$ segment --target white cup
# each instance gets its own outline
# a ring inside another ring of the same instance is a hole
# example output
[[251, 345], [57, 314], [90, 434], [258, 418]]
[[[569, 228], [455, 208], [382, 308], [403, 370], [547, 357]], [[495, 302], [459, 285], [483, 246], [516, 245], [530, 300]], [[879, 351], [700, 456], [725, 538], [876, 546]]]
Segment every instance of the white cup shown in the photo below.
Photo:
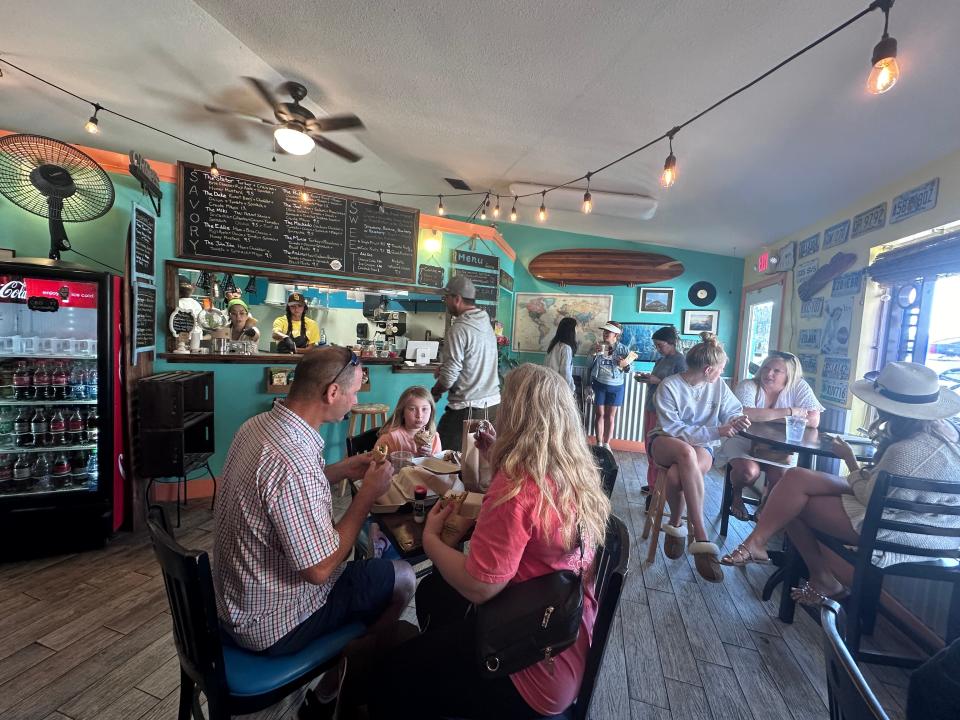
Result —
[[[14, 336], [0, 336], [0, 354], [9, 355], [14, 354], [15, 340]], [[17, 341], [17, 346], [20, 344]]]
[[54, 354], [58, 352], [59, 342], [57, 338], [44, 337], [39, 339], [38, 346], [40, 352], [44, 354]]
[[36, 354], [38, 349], [39, 339], [37, 336], [23, 336], [20, 341], [20, 353], [25, 354]]
[[85, 339], [78, 339], [72, 341], [73, 352], [80, 355], [87, 355], [91, 354], [90, 344], [92, 341]]
[[57, 341], [57, 346], [56, 353], [63, 355], [73, 355], [74, 351], [74, 340], [70, 338], [59, 338]]
[[807, 423], [807, 418], [798, 416], [787, 416], [785, 419], [786, 423], [785, 426], [786, 440], [789, 442], [800, 442], [803, 438]]

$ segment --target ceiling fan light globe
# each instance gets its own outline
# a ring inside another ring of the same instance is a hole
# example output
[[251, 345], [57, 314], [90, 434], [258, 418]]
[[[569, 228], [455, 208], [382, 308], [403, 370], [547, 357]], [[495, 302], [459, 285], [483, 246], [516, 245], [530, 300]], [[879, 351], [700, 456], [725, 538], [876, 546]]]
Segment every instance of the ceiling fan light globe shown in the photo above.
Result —
[[295, 123], [288, 123], [275, 129], [274, 136], [276, 141], [281, 148], [287, 152], [294, 155], [306, 155], [313, 151], [315, 144], [314, 140], [308, 135]]

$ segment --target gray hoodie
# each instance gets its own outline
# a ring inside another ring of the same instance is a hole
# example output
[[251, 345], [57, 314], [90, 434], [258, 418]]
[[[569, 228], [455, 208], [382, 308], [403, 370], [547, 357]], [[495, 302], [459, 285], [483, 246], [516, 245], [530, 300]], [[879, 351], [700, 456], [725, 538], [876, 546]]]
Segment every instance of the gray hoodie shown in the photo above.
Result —
[[445, 343], [443, 358], [438, 377], [441, 386], [449, 388], [448, 405], [451, 409], [462, 409], [466, 407], [483, 407], [496, 405], [500, 403], [496, 338], [487, 313], [479, 308], [473, 308], [454, 318]]

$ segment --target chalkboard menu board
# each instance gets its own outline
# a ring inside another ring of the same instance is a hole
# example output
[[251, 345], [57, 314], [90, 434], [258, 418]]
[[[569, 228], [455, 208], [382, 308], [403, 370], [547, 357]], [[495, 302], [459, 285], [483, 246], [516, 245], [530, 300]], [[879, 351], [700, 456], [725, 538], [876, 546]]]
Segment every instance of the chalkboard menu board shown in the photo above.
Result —
[[432, 265], [420, 264], [418, 274], [417, 284], [420, 285], [438, 288], [443, 287], [444, 269], [441, 267]]
[[220, 170], [220, 177], [212, 178], [206, 167], [180, 162], [178, 168], [177, 252], [179, 256], [257, 266], [267, 266], [413, 283], [416, 278], [419, 223], [419, 210], [386, 204], [381, 214], [377, 202], [309, 188], [309, 203], [301, 200], [302, 186]]
[[130, 262], [133, 277], [148, 279], [152, 282], [155, 275], [155, 254], [156, 216], [149, 210], [133, 202], [132, 206], [130, 230]]
[[498, 282], [498, 276], [496, 273], [471, 270], [460, 268], [453, 268], [453, 274], [457, 276], [463, 276], [468, 278], [476, 285], [496, 286]]
[[134, 307], [132, 315], [134, 326], [131, 334], [133, 338], [133, 361], [135, 365], [139, 353], [153, 350], [156, 345], [155, 333], [156, 327], [155, 315], [156, 303], [156, 288], [152, 286], [136, 283], [132, 294]]

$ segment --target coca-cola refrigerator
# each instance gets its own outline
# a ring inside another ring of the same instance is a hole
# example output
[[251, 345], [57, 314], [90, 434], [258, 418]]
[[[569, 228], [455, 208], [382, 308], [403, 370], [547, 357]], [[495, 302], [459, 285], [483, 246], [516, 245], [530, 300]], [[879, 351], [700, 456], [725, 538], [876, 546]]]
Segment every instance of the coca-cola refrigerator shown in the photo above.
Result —
[[123, 485], [114, 431], [122, 426], [120, 394], [120, 278], [69, 263], [40, 259], [0, 261], [0, 556], [69, 552], [101, 544], [122, 522]]

